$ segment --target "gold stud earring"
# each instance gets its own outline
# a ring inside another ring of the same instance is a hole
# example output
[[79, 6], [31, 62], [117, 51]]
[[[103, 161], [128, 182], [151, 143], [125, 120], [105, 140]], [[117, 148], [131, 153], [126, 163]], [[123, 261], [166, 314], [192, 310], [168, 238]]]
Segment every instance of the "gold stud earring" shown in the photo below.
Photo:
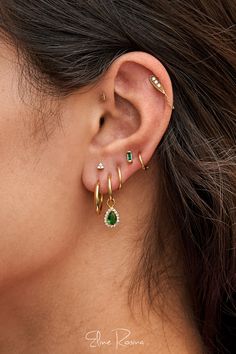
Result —
[[106, 94], [103, 92], [100, 96], [100, 100], [103, 102], [105, 102], [107, 98]]
[[147, 170], [149, 169], [149, 166], [146, 166], [143, 161], [141, 153], [138, 154], [139, 160], [141, 164], [142, 169], [146, 171]]
[[108, 192], [109, 196], [107, 201], [107, 205], [109, 208], [105, 214], [104, 219], [105, 225], [108, 227], [112, 227], [110, 228], [117, 226], [120, 220], [119, 214], [115, 208], [114, 209], [115, 204], [115, 200], [113, 196], [112, 185], [112, 177], [110, 173], [108, 176]]
[[99, 180], [98, 180], [95, 187], [94, 196], [95, 209], [98, 216], [101, 212], [103, 203], [103, 195], [100, 191], [100, 184]]
[[163, 94], [165, 95], [168, 105], [172, 108], [170, 109], [172, 109], [176, 108], [170, 104], [170, 101], [168, 96], [167, 95], [163, 86], [159, 80], [155, 75], [151, 75], [149, 78], [150, 83], [154, 86], [153, 87]]

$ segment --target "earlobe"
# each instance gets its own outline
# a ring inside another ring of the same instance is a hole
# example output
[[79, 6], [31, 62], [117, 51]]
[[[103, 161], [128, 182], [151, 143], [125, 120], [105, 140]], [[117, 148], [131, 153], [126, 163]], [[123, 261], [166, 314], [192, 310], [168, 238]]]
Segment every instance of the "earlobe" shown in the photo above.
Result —
[[[172, 87], [169, 75], [163, 65], [155, 58], [149, 54], [141, 52], [132, 52], [121, 56], [113, 62], [104, 76], [101, 80], [100, 86], [100, 92], [96, 93], [101, 97], [99, 104], [102, 105], [104, 121], [101, 127], [96, 133], [91, 142], [88, 152], [89, 157], [86, 158], [82, 176], [84, 184], [88, 190], [93, 191], [98, 180], [100, 184], [101, 193], [108, 193], [107, 175], [112, 175], [112, 186], [114, 191], [120, 188], [120, 177], [122, 174], [122, 184], [139, 169], [148, 170], [148, 163], [151, 159], [154, 152], [166, 131], [172, 113], [173, 105], [173, 96]], [[118, 166], [120, 170], [119, 174]]]

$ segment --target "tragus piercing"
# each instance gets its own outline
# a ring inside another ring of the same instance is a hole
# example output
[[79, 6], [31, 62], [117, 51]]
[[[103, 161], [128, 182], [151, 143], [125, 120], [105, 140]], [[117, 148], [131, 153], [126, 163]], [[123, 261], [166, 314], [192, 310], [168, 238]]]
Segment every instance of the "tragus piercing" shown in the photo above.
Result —
[[100, 100], [103, 102], [105, 102], [107, 98], [106, 94], [103, 92], [100, 96]]
[[155, 75], [151, 75], [149, 78], [150, 83], [154, 86], [153, 87], [163, 94], [165, 95], [168, 105], [173, 109], [176, 108], [170, 104], [170, 101], [168, 96], [167, 95], [163, 86], [159, 80]]

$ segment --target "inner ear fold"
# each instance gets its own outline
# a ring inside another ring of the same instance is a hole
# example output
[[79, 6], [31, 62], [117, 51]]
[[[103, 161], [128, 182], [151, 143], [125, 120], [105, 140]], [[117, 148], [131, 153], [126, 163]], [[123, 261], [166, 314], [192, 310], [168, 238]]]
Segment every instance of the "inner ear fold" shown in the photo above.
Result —
[[[146, 116], [146, 114], [150, 108], [149, 103], [152, 97], [155, 99], [156, 109], [157, 109], [159, 103], [156, 93], [150, 86], [148, 79], [152, 72], [149, 70], [142, 64], [127, 60], [119, 64], [116, 69], [108, 76], [108, 81], [110, 80], [108, 96], [113, 98], [112, 106], [110, 103], [109, 108], [100, 121], [100, 129], [92, 142], [96, 146], [104, 146], [109, 144], [115, 140], [129, 137], [137, 131], [142, 123], [142, 115]], [[164, 104], [162, 96], [160, 99], [160, 104]]]
[[119, 139], [125, 138], [131, 135], [137, 131], [141, 123], [141, 119], [139, 111], [136, 108], [130, 101], [115, 92], [114, 95], [114, 111], [110, 113], [109, 112], [104, 115], [103, 116], [100, 121], [100, 129], [96, 136], [94, 137], [93, 142], [94, 145], [104, 146], [109, 144], [113, 141]]

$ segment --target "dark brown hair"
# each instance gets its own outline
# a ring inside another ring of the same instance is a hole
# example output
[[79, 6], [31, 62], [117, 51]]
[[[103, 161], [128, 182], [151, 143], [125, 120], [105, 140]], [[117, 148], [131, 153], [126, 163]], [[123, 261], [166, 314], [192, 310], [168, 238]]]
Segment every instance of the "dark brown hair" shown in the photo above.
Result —
[[175, 108], [167, 131], [156, 151], [155, 157], [159, 162], [161, 174], [161, 193], [158, 204], [162, 206], [156, 213], [156, 220], [146, 237], [139, 269], [148, 290], [150, 303], [153, 295], [152, 289], [158, 285], [158, 256], [166, 249], [159, 247], [161, 238], [169, 236], [162, 234], [164, 214], [168, 214], [169, 219], [175, 227], [175, 232], [178, 238], [195, 319], [203, 339], [210, 353], [221, 353], [236, 352], [233, 342], [233, 332], [235, 328], [235, 275], [236, 271], [235, 254], [235, 233], [236, 214], [235, 209], [236, 187], [236, 83], [236, 2], [232, 0], [155, 0], [92, 0], [86, 1], [68, 0], [0, 0], [0, 25], [3, 35], [15, 45], [23, 55], [27, 66], [27, 75], [53, 92], [68, 94], [99, 79], [114, 59], [123, 53], [140, 50], [148, 52], [159, 59], [167, 68], [173, 84]]

